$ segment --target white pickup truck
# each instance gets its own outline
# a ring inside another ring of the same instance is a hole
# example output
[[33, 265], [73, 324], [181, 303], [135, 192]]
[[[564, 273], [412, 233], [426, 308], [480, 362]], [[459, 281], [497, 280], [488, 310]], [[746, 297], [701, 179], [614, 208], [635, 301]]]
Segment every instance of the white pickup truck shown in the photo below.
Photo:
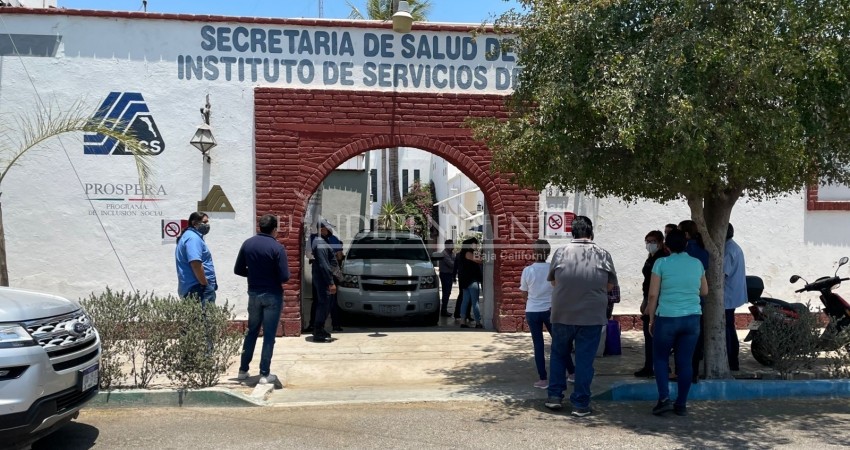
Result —
[[77, 302], [53, 295], [11, 288], [0, 287], [0, 446], [24, 446], [56, 429], [78, 416], [80, 408], [98, 394], [101, 345], [99, 335], [92, 325], [91, 319]]

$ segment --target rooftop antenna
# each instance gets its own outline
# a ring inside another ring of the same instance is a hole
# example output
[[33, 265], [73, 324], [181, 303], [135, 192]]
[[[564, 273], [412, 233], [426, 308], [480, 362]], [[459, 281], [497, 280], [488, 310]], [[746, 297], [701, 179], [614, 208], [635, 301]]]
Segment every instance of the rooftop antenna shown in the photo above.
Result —
[[319, 18], [323, 18], [323, 0], [318, 0], [318, 16]]
[[148, 1], [146, 0], [142, 0], [142, 4], [144, 12], [147, 12], [147, 5]]

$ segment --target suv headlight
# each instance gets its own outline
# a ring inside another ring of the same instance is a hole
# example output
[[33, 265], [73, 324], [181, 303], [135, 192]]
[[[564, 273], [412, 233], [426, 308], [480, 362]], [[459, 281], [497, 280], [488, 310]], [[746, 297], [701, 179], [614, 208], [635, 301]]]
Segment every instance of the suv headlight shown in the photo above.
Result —
[[359, 277], [355, 275], [345, 274], [342, 281], [340, 283], [340, 287], [353, 288], [359, 288]]
[[422, 276], [424, 277], [420, 277], [420, 288], [423, 289], [433, 289], [437, 287], [436, 282], [436, 277], [434, 276]]
[[0, 324], [0, 348], [14, 348], [38, 345], [33, 338], [23, 327], [17, 324]]

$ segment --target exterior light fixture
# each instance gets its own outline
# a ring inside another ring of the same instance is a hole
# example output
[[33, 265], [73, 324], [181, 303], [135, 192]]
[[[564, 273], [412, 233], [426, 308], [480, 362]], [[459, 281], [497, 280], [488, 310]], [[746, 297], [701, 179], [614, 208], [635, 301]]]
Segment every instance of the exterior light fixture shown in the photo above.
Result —
[[411, 30], [413, 22], [413, 18], [410, 12], [409, 2], [402, 0], [398, 2], [398, 6], [396, 12], [392, 15], [393, 30], [398, 33], [409, 33]]
[[190, 144], [200, 150], [207, 163], [211, 163], [211, 158], [207, 153], [217, 145], [216, 139], [214, 137], [210, 125], [210, 111], [211, 107], [209, 99], [209, 94], [206, 94], [206, 106], [200, 109], [204, 123], [198, 126], [196, 131], [190, 140]]
[[483, 212], [484, 208], [483, 204], [480, 200], [477, 204], [477, 211], [479, 212]]

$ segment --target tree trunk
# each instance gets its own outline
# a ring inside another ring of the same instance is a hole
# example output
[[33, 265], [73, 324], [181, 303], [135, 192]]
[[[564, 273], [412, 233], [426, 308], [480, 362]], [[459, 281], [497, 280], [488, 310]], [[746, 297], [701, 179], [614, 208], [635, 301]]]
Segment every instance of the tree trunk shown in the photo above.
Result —
[[709, 288], [709, 292], [703, 309], [704, 325], [705, 374], [707, 379], [726, 379], [731, 377], [726, 347], [724, 292], [724, 260], [726, 233], [732, 209], [741, 192], [720, 194], [707, 198], [689, 198], [688, 202], [692, 213], [692, 218], [697, 224], [709, 255], [709, 266], [706, 276]]
[[402, 205], [399, 186], [399, 160], [398, 155], [399, 149], [396, 147], [388, 150], [389, 154], [389, 166], [390, 194], [391, 198], [390, 199], [393, 205], [398, 206]]
[[383, 205], [389, 201], [388, 196], [388, 158], [387, 149], [381, 149], [381, 176], [380, 199], [380, 204]]
[[7, 261], [6, 252], [5, 237], [5, 233], [4, 228], [2, 217], [2, 204], [0, 204], [0, 286], [9, 286], [9, 281]]

